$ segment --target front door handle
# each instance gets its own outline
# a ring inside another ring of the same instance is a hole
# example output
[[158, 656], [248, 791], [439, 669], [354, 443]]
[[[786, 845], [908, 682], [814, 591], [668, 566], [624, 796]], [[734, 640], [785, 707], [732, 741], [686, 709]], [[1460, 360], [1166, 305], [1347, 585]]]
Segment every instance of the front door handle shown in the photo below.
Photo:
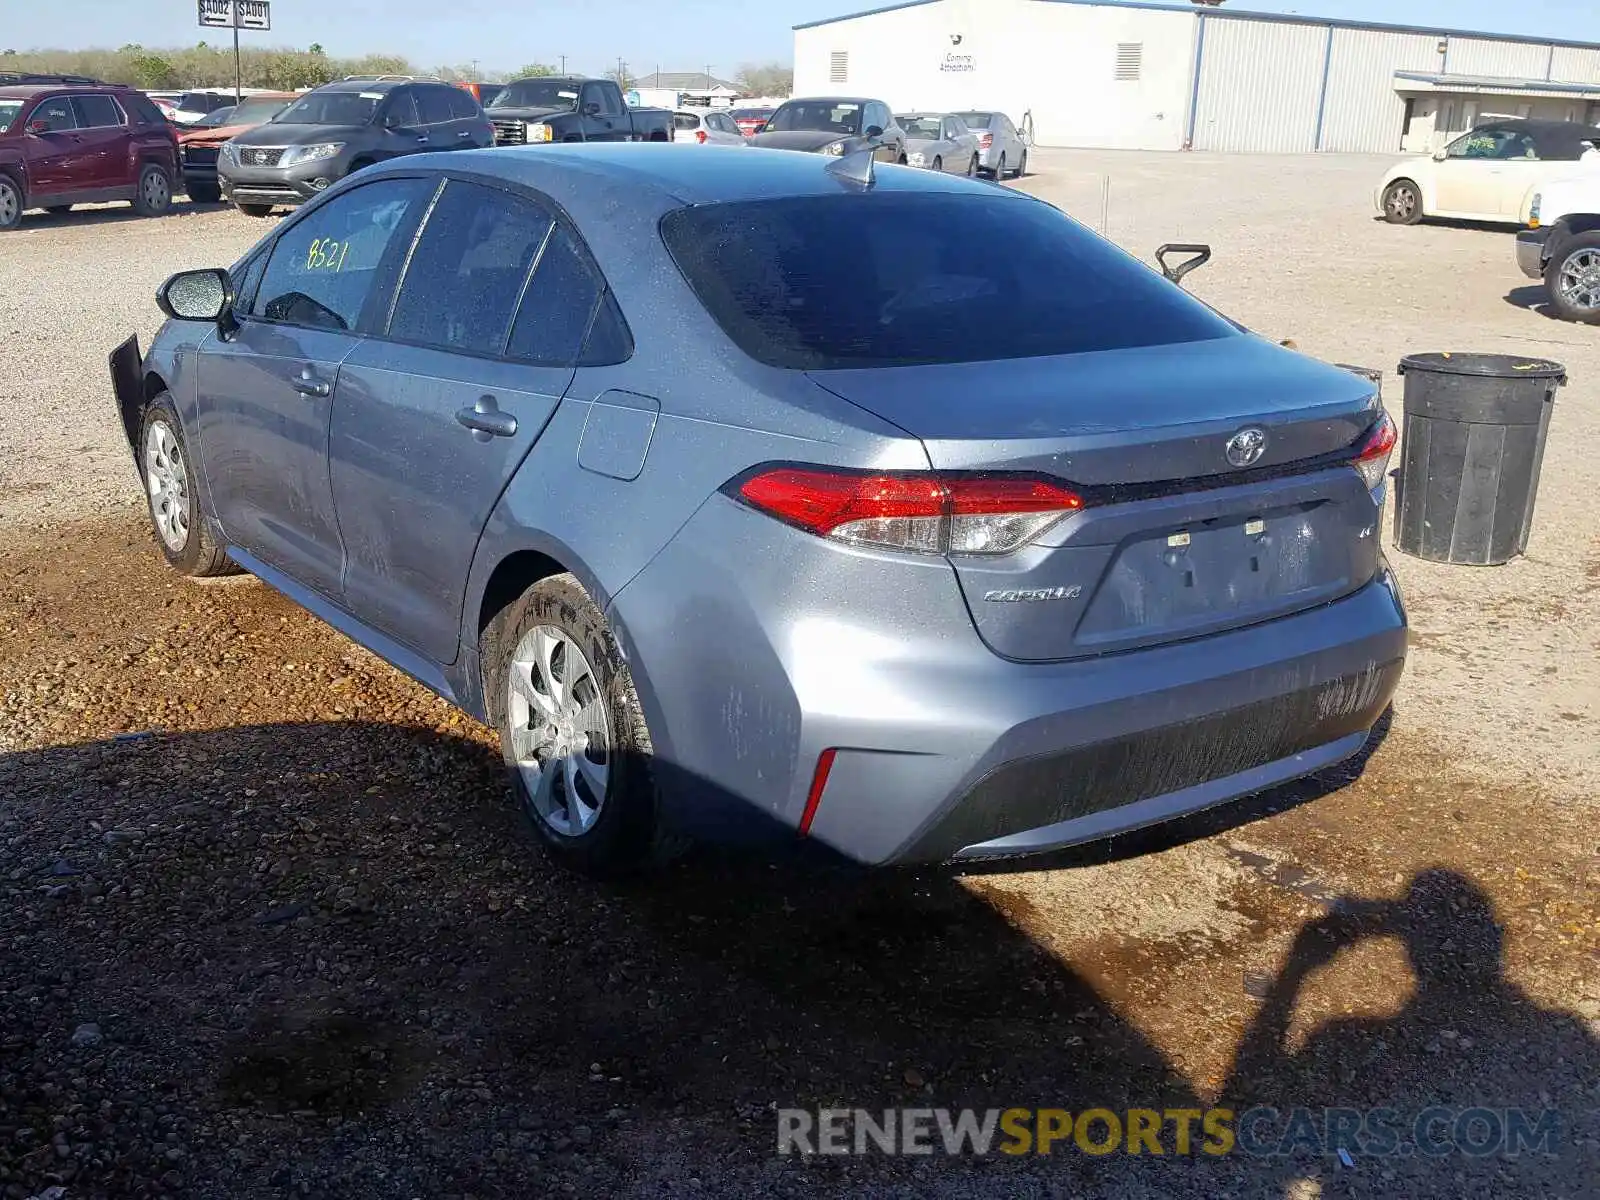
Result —
[[296, 391], [308, 397], [324, 398], [330, 395], [332, 390], [332, 383], [319, 378], [311, 366], [307, 365], [302, 370], [298, 378], [294, 380], [293, 385]]
[[429, 144], [431, 139], [429, 135], [420, 135], [416, 140], [418, 145], [425, 145]]
[[487, 442], [494, 437], [513, 437], [518, 429], [516, 417], [499, 409], [494, 395], [484, 395], [471, 407], [463, 407], [456, 412], [456, 421], [472, 431], [475, 441]]

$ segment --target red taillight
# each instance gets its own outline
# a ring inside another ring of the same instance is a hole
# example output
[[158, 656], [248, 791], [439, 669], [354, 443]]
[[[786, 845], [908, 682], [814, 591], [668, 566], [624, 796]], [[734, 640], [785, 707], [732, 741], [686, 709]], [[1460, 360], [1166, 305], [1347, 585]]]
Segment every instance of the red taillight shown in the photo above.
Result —
[[708, 140], [708, 135], [706, 131], [702, 129], [700, 130], [696, 130], [695, 135], [697, 142], [704, 145]]
[[819, 806], [837, 751], [830, 747], [822, 752], [817, 763], [798, 830], [800, 836], [807, 836]]
[[753, 507], [816, 535], [843, 542], [924, 553], [1001, 554], [1016, 550], [1083, 505], [1082, 497], [1051, 480], [1028, 476], [960, 476], [929, 473], [871, 473], [781, 466], [750, 477], [739, 486], [739, 496]]
[[978, 137], [978, 141], [981, 148], [988, 149], [992, 147], [993, 137], [993, 133], [981, 133]]
[[1394, 422], [1388, 413], [1384, 412], [1377, 423], [1368, 431], [1359, 444], [1352, 464], [1362, 476], [1369, 490], [1376, 489], [1383, 481], [1391, 453], [1398, 440], [1398, 432]]

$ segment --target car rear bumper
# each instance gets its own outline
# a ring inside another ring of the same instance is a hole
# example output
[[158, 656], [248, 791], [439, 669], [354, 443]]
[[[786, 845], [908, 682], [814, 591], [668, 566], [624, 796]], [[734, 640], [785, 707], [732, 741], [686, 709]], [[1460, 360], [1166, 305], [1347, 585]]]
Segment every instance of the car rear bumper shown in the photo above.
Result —
[[[1358, 752], [1395, 691], [1405, 656], [1405, 614], [1388, 568], [1361, 590], [1331, 604], [1230, 632], [1073, 662], [1019, 663], [996, 656], [977, 639], [947, 564], [938, 559], [907, 570], [904, 589], [885, 595], [881, 562], [820, 544], [790, 557], [778, 544], [750, 545], [746, 523], [767, 518], [715, 511], [715, 501], [615, 601], [612, 607], [669, 782], [683, 784], [665, 794], [670, 818], [698, 838], [745, 841], [757, 833], [795, 840], [799, 831], [850, 859], [870, 865], [982, 859], [1043, 852], [1157, 823], [1311, 773]], [[697, 546], [743, 546], [739, 555], [683, 549], [686, 540]], [[762, 560], [783, 565], [769, 592]]]
[[1526, 230], [1518, 232], [1516, 239], [1516, 258], [1519, 267], [1526, 276], [1536, 279], [1542, 279], [1545, 267], [1545, 255], [1550, 235], [1550, 229]]

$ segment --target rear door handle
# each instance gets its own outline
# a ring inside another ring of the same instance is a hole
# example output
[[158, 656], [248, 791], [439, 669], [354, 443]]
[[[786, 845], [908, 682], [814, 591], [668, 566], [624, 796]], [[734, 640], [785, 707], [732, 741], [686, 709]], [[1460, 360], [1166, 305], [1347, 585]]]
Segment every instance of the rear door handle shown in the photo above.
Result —
[[332, 390], [332, 384], [319, 378], [311, 367], [307, 365], [302, 370], [298, 378], [293, 381], [293, 386], [296, 391], [308, 397], [324, 398], [330, 395]]
[[458, 134], [458, 139], [467, 139], [473, 136], [472, 135], [471, 131], [460, 131]]
[[429, 144], [431, 139], [429, 135], [420, 135], [416, 140], [418, 145], [425, 145]]
[[463, 407], [456, 412], [456, 421], [472, 431], [475, 441], [487, 442], [494, 437], [511, 437], [515, 435], [518, 427], [516, 417], [499, 409], [494, 395], [484, 395], [471, 407]]

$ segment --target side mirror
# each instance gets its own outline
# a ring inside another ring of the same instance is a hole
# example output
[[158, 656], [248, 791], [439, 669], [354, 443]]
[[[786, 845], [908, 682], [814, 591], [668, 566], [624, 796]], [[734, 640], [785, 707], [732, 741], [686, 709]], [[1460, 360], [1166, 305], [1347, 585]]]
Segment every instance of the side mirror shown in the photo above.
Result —
[[[1213, 252], [1208, 245], [1196, 244], [1165, 244], [1157, 249], [1155, 257], [1164, 276], [1173, 283], [1180, 284], [1186, 275], [1209, 261]], [[1187, 260], [1174, 264], [1168, 264], [1168, 256], [1186, 254], [1191, 256]]]
[[222, 269], [199, 269], [180, 272], [169, 277], [159, 288], [156, 295], [157, 304], [169, 318], [178, 320], [223, 322], [226, 315], [230, 314], [235, 296], [235, 289], [228, 272]]
[[865, 135], [872, 138], [882, 137], [885, 131], [881, 126], [875, 125], [871, 125], [866, 128]]
[[1446, 161], [1448, 157], [1447, 150], [1440, 149], [1433, 152], [1432, 157], [1433, 161], [1440, 162]]
[[585, 115], [592, 116], [598, 116], [601, 112], [601, 106], [599, 102], [595, 101], [590, 101], [583, 104], [583, 111]]
[[51, 126], [47, 120], [40, 119], [30, 121], [27, 126], [27, 132], [36, 135], [41, 135], [51, 131]]

